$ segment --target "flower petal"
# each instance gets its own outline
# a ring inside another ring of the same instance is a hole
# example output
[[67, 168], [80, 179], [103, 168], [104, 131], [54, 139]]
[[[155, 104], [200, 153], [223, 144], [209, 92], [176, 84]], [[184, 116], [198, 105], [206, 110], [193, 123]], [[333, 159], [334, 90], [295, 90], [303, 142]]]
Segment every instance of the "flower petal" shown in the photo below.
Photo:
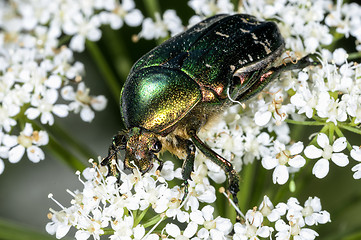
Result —
[[275, 168], [278, 164], [278, 160], [275, 158], [268, 156], [267, 156], [263, 158], [261, 164], [262, 162], [262, 166], [266, 169], [269, 170]]
[[345, 137], [341, 137], [337, 139], [334, 142], [332, 148], [333, 146], [333, 151], [336, 152], [340, 152], [344, 150], [347, 146], [347, 142]]
[[193, 235], [194, 236], [197, 231], [198, 225], [194, 222], [190, 222], [187, 226], [183, 233], [184, 236], [190, 239]]
[[314, 166], [312, 170], [312, 172], [316, 177], [321, 179], [325, 177], [328, 173], [329, 171], [329, 161], [325, 159], [321, 158], [323, 159], [318, 160]]
[[254, 116], [255, 123], [259, 126], [263, 126], [267, 124], [270, 120], [272, 116], [272, 113], [268, 111], [264, 112], [261, 112], [259, 111], [255, 113], [255, 118]]
[[341, 167], [343, 167], [347, 165], [348, 165], [349, 161], [347, 155], [346, 155], [343, 153], [333, 153], [331, 159], [335, 164]]
[[329, 140], [326, 134], [322, 133], [319, 133], [317, 137], [317, 142], [319, 146], [323, 148], [327, 145], [329, 144]]
[[352, 168], [352, 171], [356, 172], [353, 174], [354, 179], [361, 179], [361, 163], [360, 163], [356, 165]]
[[3, 172], [5, 167], [5, 165], [2, 159], [0, 159], [0, 176]]
[[295, 156], [288, 161], [289, 165], [295, 168], [300, 168], [304, 166], [306, 162], [306, 161], [301, 155], [297, 155]]
[[289, 177], [289, 173], [286, 166], [282, 165], [280, 165], [276, 167], [273, 173], [273, 182], [282, 185], [286, 183]]
[[14, 163], [15, 163], [19, 162], [24, 154], [25, 150], [25, 147], [21, 145], [18, 145], [16, 146], [9, 151], [9, 159], [8, 157], [9, 162]]
[[27, 148], [27, 155], [30, 161], [35, 162], [33, 163], [38, 163], [39, 161], [44, 159], [45, 158], [45, 154], [44, 153], [39, 147], [35, 146], [29, 146], [31, 147]]
[[308, 145], [304, 151], [304, 153], [307, 158], [314, 159], [321, 157], [323, 152], [322, 150], [318, 148], [313, 145], [310, 145], [309, 147]]
[[167, 233], [171, 236], [175, 238], [181, 234], [180, 230], [178, 226], [172, 223], [168, 223], [170, 224], [167, 224], [165, 228]]
[[301, 153], [304, 147], [303, 142], [300, 141], [292, 145], [289, 149], [289, 150], [291, 154], [291, 155], [295, 155]]
[[361, 162], [361, 147], [357, 146], [353, 146], [353, 148], [350, 153], [351, 157], [357, 161]]

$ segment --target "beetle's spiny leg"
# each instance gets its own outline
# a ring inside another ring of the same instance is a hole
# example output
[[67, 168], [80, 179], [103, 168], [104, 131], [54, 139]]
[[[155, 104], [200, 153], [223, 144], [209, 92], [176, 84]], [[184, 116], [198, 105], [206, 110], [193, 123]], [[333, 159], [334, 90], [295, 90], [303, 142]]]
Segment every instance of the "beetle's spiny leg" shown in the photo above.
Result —
[[188, 194], [188, 182], [191, 178], [191, 173], [194, 169], [194, 165], [195, 153], [196, 149], [195, 146], [192, 141], [176, 136], [178, 144], [177, 143], [177, 148], [182, 149], [186, 151], [186, 157], [184, 160], [182, 167], [182, 177], [184, 181], [185, 182], [181, 185], [184, 185], [184, 195], [182, 200], [183, 202]]
[[159, 164], [158, 169], [157, 167], [157, 171], [161, 172], [160, 171], [162, 170], [164, 163], [163, 161], [159, 159], [156, 155], [153, 155], [153, 159], [157, 161]]
[[[199, 138], [196, 134], [195, 130], [190, 130], [189, 133], [193, 142], [201, 152], [211, 160], [222, 168], [228, 175], [229, 182], [228, 191], [232, 194], [234, 203], [238, 206], [238, 201], [237, 194], [239, 191], [239, 178], [237, 173], [233, 167], [231, 163], [224, 158], [219, 155], [210, 148], [201, 140]], [[240, 219], [240, 217], [237, 212], [237, 218]]]
[[108, 166], [108, 176], [114, 176], [118, 178], [119, 175], [119, 171], [117, 166], [118, 162], [118, 152], [123, 149], [124, 149], [124, 132], [118, 132], [113, 138], [112, 143], [109, 147], [108, 152], [108, 156], [103, 159], [101, 163], [102, 166]]
[[[259, 75], [258, 79], [259, 80], [254, 82], [252, 86], [251, 86], [244, 92], [237, 96], [235, 100], [241, 102], [243, 102], [252, 97], [261, 91], [273, 80], [279, 76], [282, 72], [299, 69], [300, 70], [309, 66], [315, 66], [319, 65], [319, 62], [313, 60], [317, 57], [314, 55], [307, 55], [295, 63], [291, 62], [274, 67], [271, 68]], [[259, 73], [261, 72], [256, 71]]]

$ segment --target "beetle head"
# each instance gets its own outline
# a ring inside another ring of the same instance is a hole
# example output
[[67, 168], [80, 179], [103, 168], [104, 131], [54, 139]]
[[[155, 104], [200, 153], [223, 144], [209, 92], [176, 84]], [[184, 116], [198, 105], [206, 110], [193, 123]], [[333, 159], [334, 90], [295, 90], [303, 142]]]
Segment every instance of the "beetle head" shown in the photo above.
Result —
[[150, 170], [153, 166], [153, 161], [158, 159], [156, 155], [161, 149], [162, 145], [154, 133], [138, 127], [133, 127], [128, 132], [124, 132], [118, 136], [122, 138], [122, 145], [125, 150], [125, 155], [124, 164], [125, 168], [133, 168], [137, 167], [143, 174]]

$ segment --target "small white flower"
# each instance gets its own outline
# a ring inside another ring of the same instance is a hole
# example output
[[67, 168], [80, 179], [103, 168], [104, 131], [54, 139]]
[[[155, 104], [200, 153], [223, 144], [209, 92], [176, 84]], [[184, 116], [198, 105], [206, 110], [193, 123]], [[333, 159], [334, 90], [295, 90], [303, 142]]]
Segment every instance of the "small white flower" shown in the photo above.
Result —
[[179, 227], [177, 225], [170, 223], [165, 226], [165, 230], [169, 235], [175, 239], [189, 239], [193, 237], [196, 233], [198, 225], [194, 222], [189, 222], [191, 223], [188, 223], [186, 228], [184, 230], [182, 234], [181, 231]]
[[293, 145], [287, 151], [285, 145], [276, 140], [274, 143], [275, 151], [275, 157], [266, 156], [262, 160], [262, 166], [269, 170], [274, 168], [273, 177], [273, 182], [281, 185], [286, 183], [289, 177], [289, 173], [288, 166], [293, 167], [298, 169], [304, 166], [306, 162], [304, 158], [300, 154], [303, 149], [303, 142], [298, 142]]
[[148, 40], [153, 39], [155, 39], [164, 38], [168, 36], [168, 32], [170, 32], [170, 35], [173, 36], [183, 31], [184, 29], [181, 22], [180, 18], [177, 16], [175, 11], [169, 9], [165, 11], [163, 15], [163, 19], [162, 20], [160, 15], [156, 13], [155, 16], [156, 19], [154, 23], [153, 19], [147, 18], [143, 21], [142, 28], [141, 32], [139, 33], [139, 37], [142, 37]]
[[291, 235], [294, 239], [301, 240], [311, 240], [315, 239], [318, 235], [318, 233], [311, 229], [307, 228], [302, 228], [298, 223], [296, 219], [292, 219], [287, 225], [284, 221], [285, 220], [278, 220], [275, 225], [276, 232], [277, 230], [276, 236], [276, 240], [278, 240], [289, 239]]
[[[197, 236], [202, 239], [206, 239], [210, 237], [212, 239], [224, 239], [224, 237], [228, 234], [229, 234], [232, 229], [232, 224], [229, 219], [223, 218], [219, 216], [218, 217], [214, 219], [213, 216], [214, 209], [212, 206], [208, 205], [204, 207], [201, 209], [202, 215], [197, 216], [200, 218], [194, 222], [203, 222], [203, 228], [202, 228], [197, 232]], [[203, 219], [203, 221], [199, 220]]]
[[188, 4], [197, 14], [207, 16], [211, 16], [216, 14], [225, 13], [233, 13], [234, 11], [234, 5], [228, 0], [220, 0], [216, 1], [208, 0], [189, 0]]
[[324, 224], [331, 221], [330, 219], [330, 215], [327, 211], [323, 210], [322, 212], [321, 202], [319, 198], [315, 197], [313, 198], [309, 197], [307, 201], [305, 202], [304, 207], [301, 212], [305, 218], [305, 223], [310, 226], [319, 224]]
[[26, 150], [28, 158], [33, 162], [36, 163], [45, 158], [44, 152], [38, 146], [46, 145], [49, 141], [47, 133], [44, 131], [33, 131], [31, 124], [27, 123], [24, 129], [18, 137], [14, 136], [7, 136], [6, 140], [4, 140], [4, 144], [11, 148], [9, 152], [9, 162], [13, 163], [17, 163], [23, 156]]
[[90, 89], [86, 87], [84, 83], [80, 82], [78, 86], [76, 93], [73, 88], [69, 86], [64, 87], [61, 91], [62, 97], [66, 100], [71, 102], [69, 105], [69, 110], [79, 114], [80, 111], [80, 115], [83, 121], [87, 122], [91, 122], [95, 115], [93, 109], [97, 111], [101, 111], [105, 108], [107, 103], [107, 99], [103, 95], [95, 96], [89, 96]]
[[328, 174], [329, 170], [329, 159], [337, 165], [341, 167], [348, 165], [349, 161], [347, 155], [340, 152], [345, 149], [347, 145], [346, 138], [342, 137], [335, 140], [332, 146], [329, 144], [329, 140], [326, 134], [320, 132], [317, 137], [317, 143], [322, 149], [317, 148], [313, 145], [306, 147], [304, 152], [306, 157], [311, 159], [315, 159], [320, 158], [316, 163], [313, 168], [312, 173], [318, 178], [324, 178]]
[[39, 97], [34, 96], [31, 102], [32, 107], [28, 108], [25, 112], [25, 114], [28, 118], [32, 120], [36, 118], [40, 115], [41, 115], [40, 119], [42, 124], [46, 124], [53, 125], [54, 123], [54, 118], [52, 114], [53, 113], [59, 117], [66, 117], [68, 114], [68, 106], [64, 104], [55, 104], [58, 98], [58, 92], [54, 89], [49, 89], [47, 90], [46, 90], [43, 97], [37, 96]]

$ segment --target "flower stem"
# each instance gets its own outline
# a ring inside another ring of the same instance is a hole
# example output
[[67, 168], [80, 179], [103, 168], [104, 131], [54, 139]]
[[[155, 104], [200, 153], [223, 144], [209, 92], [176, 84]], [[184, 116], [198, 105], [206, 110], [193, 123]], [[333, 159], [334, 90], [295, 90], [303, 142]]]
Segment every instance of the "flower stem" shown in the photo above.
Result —
[[97, 156], [95, 152], [94, 152], [79, 141], [69, 134], [69, 131], [68, 131], [57, 124], [55, 124], [50, 127], [44, 126], [43, 127], [48, 133], [54, 137], [55, 140], [56, 138], [58, 142], [65, 143], [73, 149], [87, 160], [88, 159], [92, 157], [94, 157], [93, 158]]
[[136, 217], [134, 221], [134, 225], [133, 227], [137, 226], [143, 218], [147, 212], [149, 208], [148, 206], [148, 208], [142, 211], [141, 210], [141, 214], [138, 214], [140, 215]]
[[316, 126], [319, 126], [327, 124], [328, 123], [316, 121], [297, 121], [290, 119], [285, 119], [285, 122], [298, 125]]
[[157, 215], [155, 216], [150, 219], [144, 224], [143, 223], [144, 228], [146, 228], [155, 224], [159, 222], [159, 220], [163, 218], [161, 215]]
[[159, 13], [160, 11], [160, 6], [158, 0], [143, 0], [148, 17], [149, 16], [154, 19], [155, 19], [155, 13]]
[[86, 42], [86, 46], [93, 59], [96, 63], [99, 69], [103, 75], [108, 86], [110, 91], [111, 91], [112, 95], [116, 102], [120, 101], [119, 100], [119, 96], [121, 88], [118, 80], [111, 68], [109, 66], [105, 58], [105, 57], [100, 50], [97, 44], [93, 42], [87, 40]]
[[348, 124], [338, 123], [338, 125], [339, 127], [354, 133], [361, 135], [361, 129], [347, 125]]
[[44, 147], [49, 151], [55, 156], [60, 159], [73, 169], [83, 171], [86, 167], [86, 165], [72, 154], [65, 148], [64, 148], [62, 144], [58, 143], [53, 137], [49, 136], [49, 144]]
[[255, 162], [250, 164], [244, 165], [242, 171], [241, 170], [242, 175], [241, 177], [242, 181], [240, 183], [240, 189], [238, 194], [237, 194], [239, 202], [240, 203], [238, 203], [240, 210], [244, 212], [247, 208], [248, 209], [251, 192], [251, 189], [253, 185], [255, 168], [257, 163], [258, 162]]
[[361, 58], [361, 52], [355, 52], [353, 53], [349, 53], [348, 55], [348, 59], [347, 57], [348, 61], [356, 59]]

